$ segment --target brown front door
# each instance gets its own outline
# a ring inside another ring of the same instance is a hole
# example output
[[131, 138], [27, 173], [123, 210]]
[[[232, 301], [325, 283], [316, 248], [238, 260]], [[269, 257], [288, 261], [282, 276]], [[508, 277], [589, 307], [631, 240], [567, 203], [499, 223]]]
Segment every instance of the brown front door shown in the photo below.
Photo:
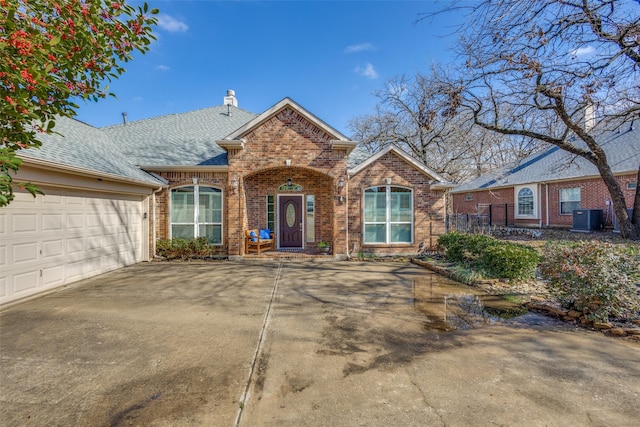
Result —
[[284, 195], [279, 197], [279, 218], [280, 248], [302, 248], [302, 233], [303, 235], [302, 215], [303, 199], [301, 195]]

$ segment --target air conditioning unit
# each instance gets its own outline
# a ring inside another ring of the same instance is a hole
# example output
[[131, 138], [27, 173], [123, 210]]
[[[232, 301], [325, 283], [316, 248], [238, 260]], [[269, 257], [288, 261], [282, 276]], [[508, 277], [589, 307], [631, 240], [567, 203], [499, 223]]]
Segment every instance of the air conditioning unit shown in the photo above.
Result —
[[[619, 224], [617, 218], [614, 211], [613, 216], [613, 232], [618, 233], [620, 232], [619, 228]], [[633, 210], [632, 208], [627, 208], [628, 216], [631, 217]]]
[[571, 231], [585, 232], [589, 232], [594, 230], [598, 230], [601, 228], [603, 220], [603, 209], [580, 209], [573, 211], [573, 223]]

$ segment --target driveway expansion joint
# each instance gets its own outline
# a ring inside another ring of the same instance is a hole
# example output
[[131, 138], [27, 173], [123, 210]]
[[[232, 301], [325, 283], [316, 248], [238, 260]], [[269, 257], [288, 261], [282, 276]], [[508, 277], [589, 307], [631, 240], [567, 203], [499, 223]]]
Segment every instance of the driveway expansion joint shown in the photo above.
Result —
[[250, 390], [254, 381], [254, 377], [258, 370], [259, 360], [261, 360], [266, 337], [266, 333], [271, 317], [273, 303], [277, 292], [283, 266], [283, 261], [280, 261], [278, 267], [275, 278], [262, 326], [259, 335], [255, 351], [250, 366], [248, 378], [243, 392], [239, 400], [239, 406], [234, 427], [241, 427], [243, 413], [250, 398]]

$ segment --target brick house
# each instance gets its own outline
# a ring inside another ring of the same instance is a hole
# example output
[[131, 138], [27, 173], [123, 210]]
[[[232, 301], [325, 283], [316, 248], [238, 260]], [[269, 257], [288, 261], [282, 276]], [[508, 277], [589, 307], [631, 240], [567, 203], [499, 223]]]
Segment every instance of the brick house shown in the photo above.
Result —
[[204, 237], [230, 257], [245, 257], [245, 232], [249, 229], [269, 229], [274, 232], [276, 251], [314, 251], [319, 241], [330, 243], [333, 256], [341, 260], [355, 253], [395, 254], [416, 252], [421, 244], [431, 245], [444, 230], [445, 192], [453, 186], [402, 151], [392, 147], [372, 155], [287, 97], [259, 115], [239, 108], [234, 92], [229, 90], [222, 106], [129, 122], [97, 129], [76, 120], [60, 118], [55, 127], [61, 135], [43, 135], [43, 148], [20, 153], [24, 163], [15, 179], [37, 183], [47, 195], [33, 198], [18, 189], [15, 201], [0, 211], [0, 304], [133, 263], [152, 259], [157, 239]]
[[[532, 155], [518, 163], [505, 166], [451, 190], [451, 211], [453, 215], [467, 215], [483, 218], [483, 223], [497, 226], [536, 227], [550, 227], [571, 228], [573, 224], [573, 210], [602, 210], [602, 224], [611, 227], [614, 222], [613, 209], [608, 191], [595, 166], [580, 157], [575, 156], [553, 145], [542, 152]], [[633, 208], [640, 157], [640, 129], [632, 123], [626, 123], [618, 128], [604, 132], [598, 140], [605, 151], [610, 165], [623, 191], [628, 208]]]

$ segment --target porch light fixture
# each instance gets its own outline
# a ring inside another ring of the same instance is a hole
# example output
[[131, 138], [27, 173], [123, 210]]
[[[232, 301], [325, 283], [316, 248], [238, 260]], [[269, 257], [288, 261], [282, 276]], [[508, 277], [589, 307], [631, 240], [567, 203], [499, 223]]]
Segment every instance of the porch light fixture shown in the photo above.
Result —
[[233, 176], [231, 181], [231, 185], [232, 189], [234, 192], [238, 189], [239, 185], [239, 181], [237, 176]]
[[290, 167], [291, 165], [291, 159], [286, 159], [285, 162], [286, 167]]
[[343, 202], [343, 198], [342, 193], [345, 186], [346, 185], [344, 176], [340, 176], [336, 184], [336, 195], [337, 195], [340, 202]]
[[293, 183], [292, 178], [288, 178], [287, 181], [287, 185], [288, 187], [292, 187], [293, 185]]

